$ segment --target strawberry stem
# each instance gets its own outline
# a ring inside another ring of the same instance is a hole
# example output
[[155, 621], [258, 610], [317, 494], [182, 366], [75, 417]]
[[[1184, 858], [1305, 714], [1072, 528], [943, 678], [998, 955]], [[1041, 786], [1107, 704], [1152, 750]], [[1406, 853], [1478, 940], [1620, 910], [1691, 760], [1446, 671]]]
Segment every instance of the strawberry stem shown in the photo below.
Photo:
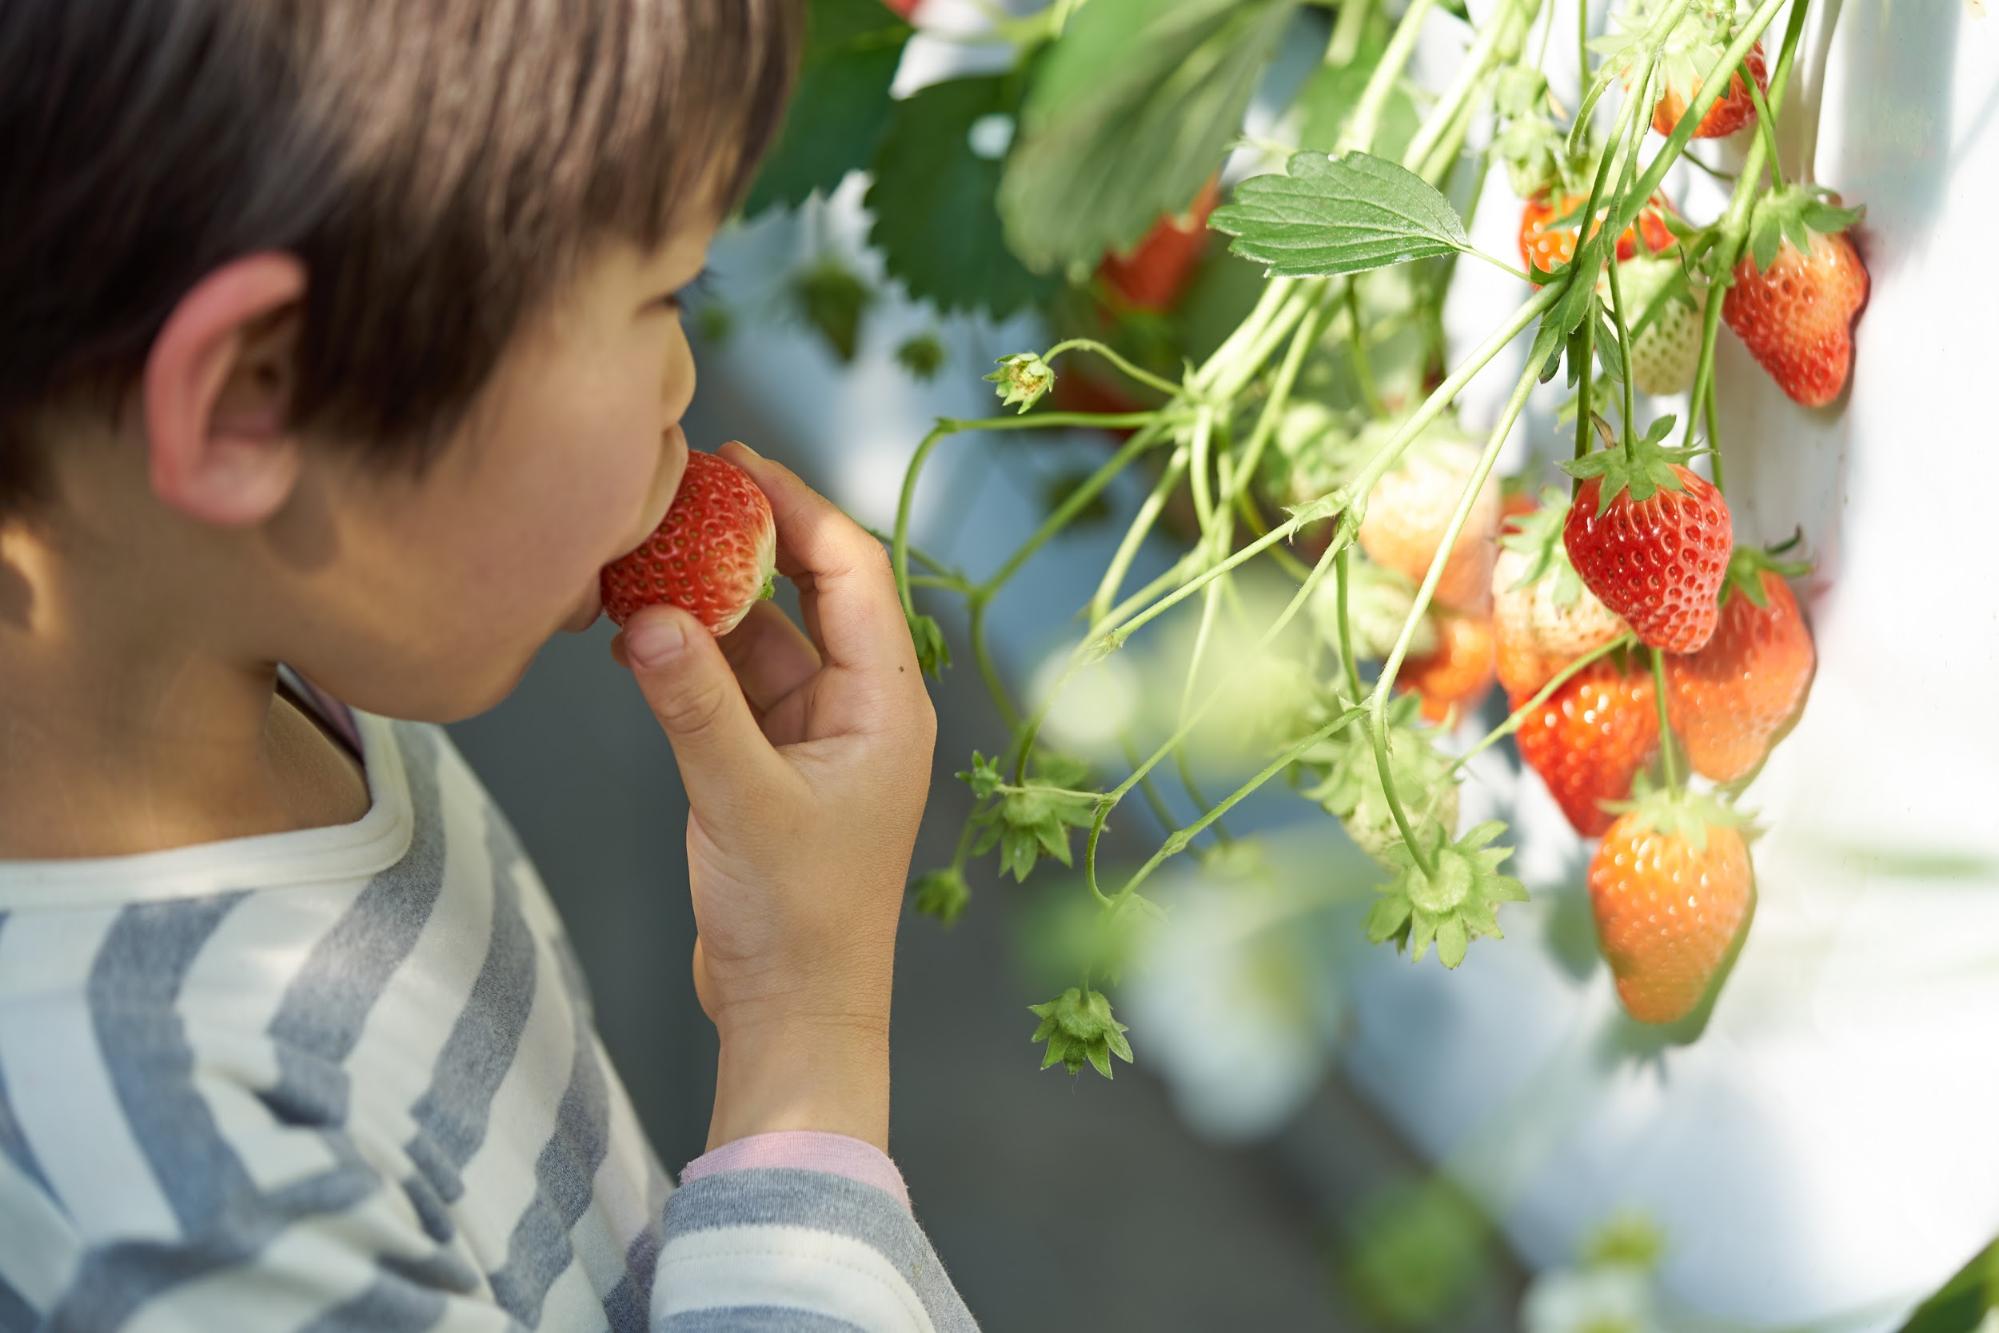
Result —
[[1681, 785], [1674, 750], [1674, 740], [1668, 714], [1667, 693], [1663, 651], [1655, 646], [1651, 651], [1651, 662], [1660, 735], [1660, 751], [1663, 771], [1667, 788], [1677, 792]]
[[1064, 352], [1072, 350], [1085, 350], [1093, 352], [1111, 363], [1133, 381], [1155, 390], [1173, 399], [1182, 394], [1182, 387], [1149, 372], [1133, 364], [1111, 347], [1094, 339], [1084, 338], [1072, 338], [1060, 342], [1043, 354], [1042, 361], [1051, 364]]
[[1621, 266], [1613, 244], [1609, 251], [1608, 271], [1614, 322], [1618, 336], [1621, 378], [1624, 442], [1627, 458], [1635, 464], [1637, 460], [1636, 449], [1637, 432], [1636, 427], [1635, 392], [1632, 380], [1631, 337], [1625, 311], [1620, 273]]
[[1349, 608], [1350, 563], [1348, 547], [1341, 545], [1336, 560], [1336, 600], [1339, 649], [1351, 699], [1357, 703], [1365, 694], [1352, 644]]
[[1763, 92], [1754, 79], [1744, 73], [1743, 80], [1756, 110], [1760, 137], [1764, 142], [1773, 189], [1782, 189], [1785, 184], [1778, 145], [1775, 138], [1773, 113], [1767, 103]]
[[1348, 347], [1358, 387], [1370, 416], [1377, 417], [1385, 415], [1372, 373], [1370, 357], [1366, 349], [1359, 293], [1359, 275], [1355, 275], [1345, 283], [1344, 303], [1349, 323]]

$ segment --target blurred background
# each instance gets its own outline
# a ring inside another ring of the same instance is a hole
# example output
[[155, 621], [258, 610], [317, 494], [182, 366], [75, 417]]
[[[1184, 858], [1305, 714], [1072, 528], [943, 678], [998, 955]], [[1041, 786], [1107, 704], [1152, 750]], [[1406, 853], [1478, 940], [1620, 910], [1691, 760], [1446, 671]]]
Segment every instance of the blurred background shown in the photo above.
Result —
[[[1147, 891], [1174, 911], [1112, 993], [1139, 1058], [1110, 1080], [1042, 1070], [1028, 1007], [1070, 985], [1083, 888], [1048, 863], [1020, 886], [975, 862], [970, 907], [953, 926], [906, 914], [896, 987], [892, 1143], [922, 1221], [971, 1307], [989, 1329], [1889, 1329], [1999, 1229], [1993, 894], [1999, 832], [1992, 819], [1999, 704], [1966, 684], [1999, 671], [1999, 616], [1952, 617], [1906, 581], [1909, 568], [1961, 560], [1943, 538], [1999, 469], [1961, 423], [1985, 418], [1991, 339], [1950, 337], [1963, 293], [1999, 282], [1985, 221], [1999, 205], [1998, 34], [1955, 0], [1850, 0], [1820, 7], [1800, 90], [1824, 106], [1812, 125], [1819, 176], [1871, 208], [1863, 240], [1877, 287], [1859, 334], [1857, 388], [1841, 414], [1800, 415], [1726, 342], [1719, 379], [1739, 526], [1761, 540], [1804, 528], [1821, 567], [1808, 592], [1822, 659], [1811, 712], [1759, 781], [1757, 802], [1780, 830], [1761, 846], [1757, 929], [1709, 1029], [1690, 1046], [1651, 1038], [1620, 1018], [1593, 946], [1581, 875], [1587, 851], [1504, 746], [1474, 762], [1465, 819], [1500, 811], [1523, 831], [1517, 873], [1535, 894], [1452, 975], [1367, 946], [1360, 923], [1376, 873], [1317, 806], [1276, 790], [1230, 815], [1239, 844], [1171, 861]], [[666, 1165], [675, 1172], [705, 1144], [716, 1047], [687, 975], [693, 936], [682, 843], [686, 808], [668, 749], [598, 628], [551, 646], [506, 705], [452, 730], [538, 862], [592, 979], [603, 1035]], [[785, 462], [873, 529], [888, 532], [908, 458], [933, 418], [989, 415], [993, 360], [1054, 341], [1038, 318], [940, 317], [889, 281], [870, 245], [859, 173], [831, 193], [727, 231], [714, 251], [715, 309], [696, 318], [701, 387], [685, 426], [697, 449], [739, 437]], [[976, 577], [996, 568], [1114, 441], [1098, 433], [986, 433], [948, 440], [916, 493], [913, 542]], [[1044, 547], [990, 607], [995, 658], [1017, 696], [1043, 680], [1147, 486], [1124, 477], [1100, 515]], [[971, 798], [954, 773], [1007, 737], [964, 651], [962, 614], [937, 600], [958, 663], [932, 686], [940, 720], [934, 792], [912, 871], [948, 864]], [[799, 309], [796, 277], [832, 260], [876, 292], [843, 348]], [[1454, 288], [1448, 332], [1462, 348], [1518, 298], [1504, 274], [1479, 271]], [[1308, 8], [1287, 35], [1267, 85], [1295, 86], [1323, 52], [1331, 16]], [[978, 47], [919, 36], [896, 74], [898, 94], [981, 59]], [[1159, 688], [1138, 667], [1050, 727], [1081, 746], [1096, 715]], [[1134, 800], [1117, 810], [1103, 854], [1135, 866], [1165, 833]], [[1962, 483], [1947, 496], [1887, 461], [1914, 440], [1949, 453]], [[1463, 51], [1462, 28], [1432, 23], [1417, 68], [1433, 87]], [[1552, 439], [1553, 398], [1536, 400], [1502, 466], [1514, 467]], [[1518, 202], [1482, 209], [1474, 239], [1504, 254]], [[946, 30], [980, 20], [971, 0], [927, 0], [923, 23]], [[913, 377], [899, 355], [915, 337], [933, 337], [943, 360], [934, 379]], [[1218, 290], [1259, 274], [1216, 248], [1206, 261]], [[1154, 537], [1130, 587], [1171, 563], [1172, 538]], [[1466, 423], [1489, 425], [1497, 403], [1472, 393]], [[1684, 208], [1709, 207], [1698, 181], [1675, 181]], [[1870, 724], [1896, 699], [1896, 742]], [[1657, 1259], [1658, 1283], [1624, 1281]], [[1235, 785], [1222, 755], [1212, 785]]]

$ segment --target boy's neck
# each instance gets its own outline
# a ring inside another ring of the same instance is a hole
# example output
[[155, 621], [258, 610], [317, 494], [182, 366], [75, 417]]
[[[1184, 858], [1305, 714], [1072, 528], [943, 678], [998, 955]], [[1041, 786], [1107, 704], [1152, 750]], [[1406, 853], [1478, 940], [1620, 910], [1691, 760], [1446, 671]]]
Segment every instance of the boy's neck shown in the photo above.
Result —
[[365, 814], [370, 800], [364, 776], [350, 756], [276, 690], [275, 664], [233, 661], [172, 638], [159, 627], [121, 639], [104, 629], [105, 619], [80, 611], [44, 550], [14, 534], [0, 541], [0, 860], [65, 859], [158, 851], [233, 838], [347, 823]]

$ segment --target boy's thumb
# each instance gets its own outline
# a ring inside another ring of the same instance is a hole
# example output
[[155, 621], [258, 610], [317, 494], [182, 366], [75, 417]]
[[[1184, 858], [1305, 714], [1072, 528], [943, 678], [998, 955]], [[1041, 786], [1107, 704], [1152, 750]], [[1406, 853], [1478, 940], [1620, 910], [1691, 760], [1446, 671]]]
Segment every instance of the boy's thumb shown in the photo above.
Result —
[[674, 750], [690, 799], [700, 805], [731, 801], [747, 784], [753, 787], [756, 762], [769, 747], [732, 670], [712, 634], [695, 617], [676, 608], [661, 605], [647, 608], [633, 616], [623, 631], [625, 655], [637, 683]]

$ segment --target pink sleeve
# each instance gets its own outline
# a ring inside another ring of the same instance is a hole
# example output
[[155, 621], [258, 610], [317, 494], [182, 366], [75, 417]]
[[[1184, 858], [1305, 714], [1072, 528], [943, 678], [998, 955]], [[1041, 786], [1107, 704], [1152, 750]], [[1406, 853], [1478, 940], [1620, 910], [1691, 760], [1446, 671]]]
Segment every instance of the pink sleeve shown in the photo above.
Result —
[[839, 1175], [880, 1188], [895, 1198], [908, 1211], [911, 1207], [906, 1185], [896, 1165], [886, 1154], [868, 1142], [842, 1134], [814, 1131], [781, 1131], [754, 1135], [723, 1145], [688, 1163], [681, 1173], [681, 1183], [732, 1170], [762, 1167], [782, 1167], [819, 1171]]

